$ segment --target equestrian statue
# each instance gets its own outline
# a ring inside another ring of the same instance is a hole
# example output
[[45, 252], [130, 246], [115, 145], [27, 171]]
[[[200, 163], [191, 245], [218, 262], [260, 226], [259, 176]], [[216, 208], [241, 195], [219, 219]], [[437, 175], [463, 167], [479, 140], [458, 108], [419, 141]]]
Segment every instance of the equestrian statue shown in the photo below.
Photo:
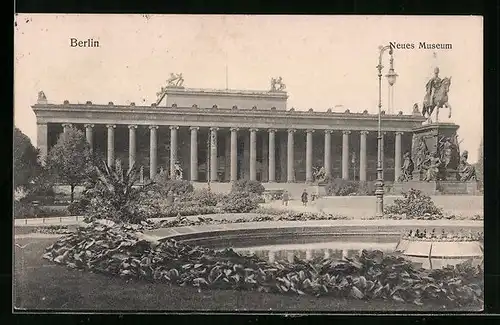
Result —
[[448, 101], [448, 94], [451, 83], [451, 77], [447, 77], [442, 79], [439, 76], [439, 69], [437, 66], [434, 70], [434, 76], [427, 82], [426, 87], [426, 94], [424, 98], [422, 111], [422, 115], [428, 118], [428, 123], [432, 123], [431, 116], [435, 109], [436, 111], [436, 124], [438, 121], [440, 108], [448, 108], [449, 110], [448, 118], [451, 118], [451, 114], [452, 110], [451, 106]]

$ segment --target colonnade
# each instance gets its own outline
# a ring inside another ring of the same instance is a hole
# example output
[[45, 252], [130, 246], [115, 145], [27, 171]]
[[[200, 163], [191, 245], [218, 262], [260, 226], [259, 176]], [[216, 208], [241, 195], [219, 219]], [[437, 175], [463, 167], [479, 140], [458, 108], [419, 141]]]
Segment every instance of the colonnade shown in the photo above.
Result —
[[[276, 137], [277, 129], [271, 128], [267, 130], [267, 141], [266, 155], [268, 170], [268, 182], [276, 182]], [[193, 125], [190, 129], [190, 181], [198, 181], [198, 135], [200, 127]], [[210, 180], [214, 182], [218, 180], [217, 138], [220, 127], [209, 127], [210, 151]], [[295, 182], [294, 153], [294, 145], [296, 129], [287, 129], [287, 151], [286, 182]], [[230, 131], [230, 180], [235, 181], [238, 177], [237, 172], [238, 168], [237, 141], [240, 128], [232, 127]], [[249, 180], [257, 180], [257, 135], [258, 129], [250, 127], [249, 132], [250, 141], [249, 168]], [[361, 130], [359, 144], [359, 181], [367, 181], [367, 139], [368, 131]], [[313, 152], [314, 148], [313, 133], [319, 130], [306, 129], [306, 182], [314, 181], [313, 168]], [[157, 171], [157, 158], [158, 146], [157, 137], [158, 125], [149, 125], [150, 137], [150, 178], [154, 177]], [[341, 174], [343, 179], [349, 179], [349, 150], [351, 131], [346, 129], [342, 134], [342, 145]], [[331, 137], [333, 130], [321, 130], [324, 134], [324, 168], [327, 176], [331, 175], [332, 157], [332, 141]], [[107, 124], [107, 165], [113, 165], [115, 158], [115, 134], [116, 124]], [[395, 158], [394, 179], [397, 180], [401, 174], [401, 160], [402, 132], [395, 132]], [[136, 164], [136, 133], [137, 125], [128, 125], [129, 135], [129, 166]], [[178, 136], [179, 126], [170, 126], [170, 161], [175, 162], [178, 158]], [[38, 135], [46, 138], [39, 139], [38, 143], [47, 143], [47, 124], [38, 124]], [[87, 142], [92, 145], [94, 124], [84, 124]], [[67, 130], [72, 125], [66, 122], [63, 126], [63, 130]], [[173, 175], [175, 166], [171, 163], [169, 172]], [[46, 155], [47, 147], [40, 150]]]

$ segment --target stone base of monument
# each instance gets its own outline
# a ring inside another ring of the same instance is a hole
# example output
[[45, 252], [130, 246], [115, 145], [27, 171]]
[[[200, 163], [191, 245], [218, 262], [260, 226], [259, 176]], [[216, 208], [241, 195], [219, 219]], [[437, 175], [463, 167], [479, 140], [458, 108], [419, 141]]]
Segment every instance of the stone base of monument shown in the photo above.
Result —
[[438, 189], [437, 182], [412, 181], [406, 182], [395, 182], [392, 187], [392, 193], [396, 195], [400, 195], [405, 192], [407, 192], [411, 189], [419, 190], [420, 191], [427, 195], [436, 195], [440, 194]]
[[480, 265], [483, 261], [484, 256], [482, 243], [479, 241], [457, 241], [450, 239], [440, 239], [438, 240], [422, 238], [407, 238], [400, 240], [396, 248], [396, 252], [401, 253], [403, 257], [410, 260], [421, 267], [427, 269], [439, 269], [448, 265], [456, 265], [471, 260], [474, 266]]
[[314, 184], [309, 186], [308, 191], [311, 196], [311, 200], [312, 198], [313, 195], [315, 200], [316, 199], [322, 197], [327, 196], [326, 188], [326, 184], [321, 183], [319, 184]]
[[395, 182], [392, 188], [392, 194], [399, 195], [412, 189], [420, 190], [427, 195], [478, 195], [479, 191], [478, 188], [477, 181], [462, 182], [460, 181], [433, 181], [429, 182], [421, 181]]

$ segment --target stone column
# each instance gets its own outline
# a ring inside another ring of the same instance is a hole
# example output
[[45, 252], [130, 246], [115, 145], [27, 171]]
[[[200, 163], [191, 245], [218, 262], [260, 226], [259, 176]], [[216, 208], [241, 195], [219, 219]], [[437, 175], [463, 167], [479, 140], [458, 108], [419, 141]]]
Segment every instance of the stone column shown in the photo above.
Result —
[[229, 132], [230, 133], [225, 133], [224, 138], [225, 143], [224, 144], [224, 182], [229, 181], [230, 181], [231, 167], [230, 163], [231, 157], [231, 133]]
[[349, 180], [349, 135], [352, 131], [343, 131], [342, 146], [342, 178], [347, 180], [348, 178]]
[[89, 145], [91, 151], [93, 151], [93, 130], [94, 124], [85, 124], [84, 127], [85, 127], [85, 131], [86, 139]]
[[395, 160], [394, 158], [395, 166], [395, 176], [394, 181], [398, 181], [401, 174], [401, 148], [402, 138], [403, 132], [396, 132], [395, 135]]
[[198, 138], [197, 140], [199, 127], [190, 127], [190, 136], [191, 134], [190, 141], [190, 177], [191, 181], [197, 181], [198, 179]]
[[129, 170], [135, 165], [136, 161], [136, 133], [137, 125], [130, 125], [128, 126], [129, 130]]
[[367, 157], [367, 147], [366, 149], [367, 137], [368, 131], [361, 131], [360, 134], [360, 151], [359, 155], [360, 159], [360, 168], [359, 177], [360, 181], [366, 181]]
[[37, 123], [37, 147], [39, 150], [40, 154], [40, 158], [43, 165], [45, 164], [48, 152], [48, 125], [45, 123]]
[[268, 182], [275, 182], [276, 163], [275, 158], [276, 157], [275, 150], [275, 142], [276, 130], [274, 129], [270, 129], [268, 130], [269, 134], [269, 141], [268, 150], [269, 158], [269, 162], [268, 169], [269, 167], [268, 176]]
[[180, 128], [177, 126], [170, 126], [170, 172], [171, 178], [175, 173], [175, 163], [176, 163], [178, 159], [177, 138], [177, 130]]
[[217, 176], [218, 168], [217, 147], [217, 134], [218, 128], [216, 127], [211, 127], [210, 130], [210, 178], [212, 182], [216, 182], [218, 179], [218, 174]]
[[[269, 178], [268, 169], [269, 161], [267, 157], [269, 156], [269, 150], [267, 138], [266, 140], [264, 136], [262, 136], [262, 155], [261, 166], [260, 170], [261, 176], [260, 181], [263, 182], [269, 182]], [[259, 147], [258, 145], [257, 148]]]
[[116, 127], [116, 125], [106, 125], [107, 129], [107, 162], [108, 166], [113, 166], [114, 164], [114, 130]]
[[231, 139], [230, 143], [231, 148], [230, 155], [230, 178], [231, 182], [233, 182], [237, 181], [237, 156], [238, 158], [237, 151], [237, 136], [238, 128], [232, 128], [230, 129], [231, 135]]
[[70, 123], [64, 123], [63, 125], [62, 123], [63, 131], [65, 134], [72, 126], [72, 124]]
[[313, 154], [313, 134], [314, 130], [306, 130], [306, 182], [309, 183], [313, 182], [312, 166]]
[[256, 178], [256, 157], [257, 151], [256, 153], [257, 133], [257, 129], [252, 128], [252, 129], [248, 130], [250, 131], [250, 180], [255, 182]]
[[150, 132], [150, 179], [152, 179], [156, 176], [157, 166], [157, 132], [158, 126], [149, 126]]
[[289, 129], [288, 132], [287, 154], [287, 182], [292, 183], [290, 182], [294, 182], [295, 178], [294, 163], [294, 134], [295, 130], [293, 129]]
[[327, 177], [331, 176], [331, 164], [332, 166], [331, 159], [331, 135], [333, 131], [331, 130], [325, 130], [324, 145], [324, 164], [325, 176]]

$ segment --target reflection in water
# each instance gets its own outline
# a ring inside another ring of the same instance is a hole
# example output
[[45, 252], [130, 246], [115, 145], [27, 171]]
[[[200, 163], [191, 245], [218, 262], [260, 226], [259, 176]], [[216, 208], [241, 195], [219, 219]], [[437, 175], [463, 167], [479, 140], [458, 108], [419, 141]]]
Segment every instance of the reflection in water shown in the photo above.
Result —
[[347, 257], [353, 257], [360, 254], [363, 249], [370, 250], [380, 250], [384, 252], [394, 252], [398, 241], [398, 237], [392, 236], [380, 236], [368, 238], [361, 236], [349, 236], [332, 240], [332, 236], [325, 237], [309, 236], [301, 236], [297, 238], [285, 238], [281, 237], [272, 239], [268, 238], [241, 238], [238, 240], [232, 240], [232, 246], [235, 251], [243, 255], [254, 255], [260, 258], [269, 260], [269, 262], [282, 261], [286, 260], [292, 263], [295, 257], [306, 260], [311, 260], [317, 258], [333, 258], [344, 259]]

